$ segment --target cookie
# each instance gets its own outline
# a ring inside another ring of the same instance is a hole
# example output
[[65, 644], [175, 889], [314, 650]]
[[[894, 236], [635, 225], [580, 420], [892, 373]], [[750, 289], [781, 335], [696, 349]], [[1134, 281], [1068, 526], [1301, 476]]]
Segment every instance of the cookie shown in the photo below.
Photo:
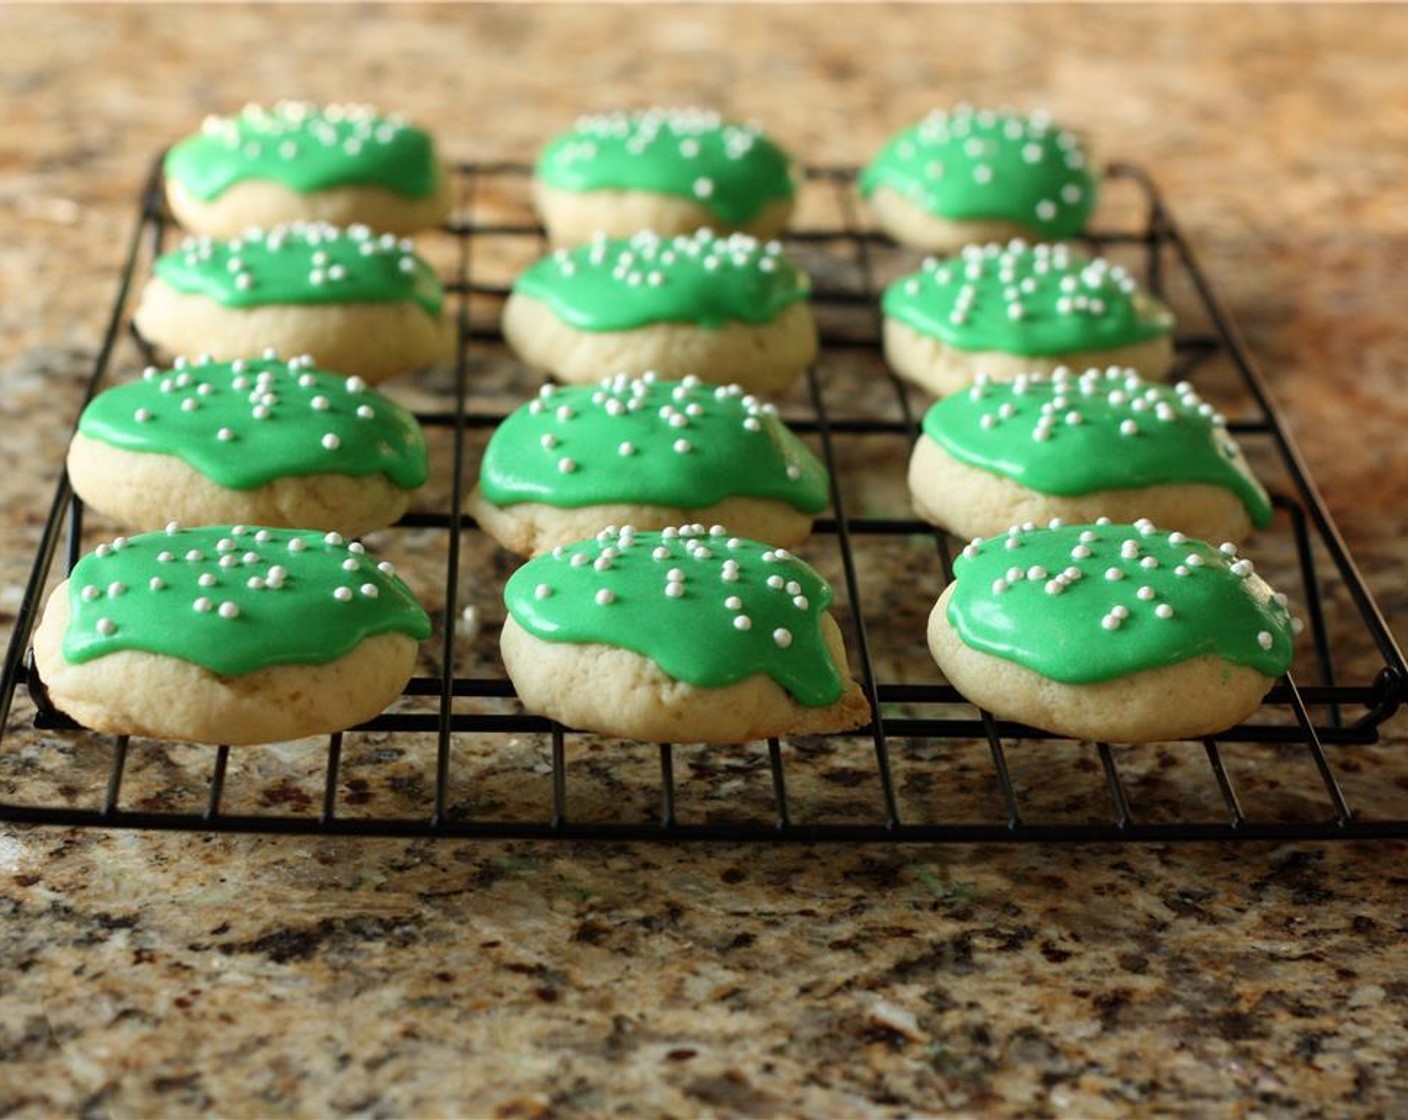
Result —
[[579, 244], [599, 232], [622, 237], [647, 227], [667, 236], [709, 227], [767, 238], [781, 234], [792, 213], [798, 174], [790, 157], [756, 126], [731, 122], [708, 110], [685, 108], [612, 113], [580, 117], [573, 129], [550, 140], [536, 163], [533, 186], [536, 205], [553, 244]]
[[769, 737], [842, 731], [866, 724], [871, 713], [861, 688], [849, 678], [840, 630], [827, 612], [834, 594], [822, 576], [786, 551], [695, 525], [649, 532], [624, 528], [564, 547], [530, 561], [511, 576], [504, 593], [508, 611], [501, 642], [504, 663], [525, 707], [578, 729], [627, 738], [672, 742], [740, 742]]
[[310, 354], [321, 367], [376, 382], [449, 358], [453, 351], [453, 325], [444, 308], [444, 289], [438, 277], [407, 241], [357, 225], [343, 229], [320, 223], [294, 223], [267, 231], [252, 229], [235, 239], [186, 238], [178, 249], [158, 257], [134, 317], [143, 338], [171, 355], [209, 354], [220, 361], [248, 357], [270, 347], [279, 353]]
[[739, 386], [709, 387], [692, 377], [672, 382], [648, 374], [636, 380], [621, 374], [594, 387], [543, 388], [540, 397], [516, 410], [497, 428], [486, 449], [477, 486], [467, 506], [485, 530], [507, 548], [525, 555], [590, 537], [607, 525], [629, 524], [639, 529], [659, 529], [695, 520], [726, 523], [734, 534], [792, 547], [809, 537], [814, 516], [829, 504], [829, 477], [823, 465], [778, 418], [776, 408], [744, 393]]
[[965, 698], [999, 716], [1072, 738], [1137, 742], [1195, 738], [1220, 732], [1252, 715], [1273, 683], [1291, 667], [1294, 625], [1284, 602], [1229, 544], [1218, 549], [1142, 520], [1132, 525], [1101, 523], [1040, 529], [1031, 524], [968, 546], [954, 564], [955, 579], [938, 600], [927, 629], [931, 652], [946, 677]]
[[971, 384], [981, 374], [998, 381], [1064, 366], [1072, 369], [1130, 367], [1146, 378], [1162, 378], [1173, 365], [1173, 315], [1163, 303], [1142, 290], [1123, 267], [1058, 246], [1029, 246], [1017, 239], [1004, 247], [995, 243], [965, 248], [959, 257], [926, 260], [920, 270], [896, 280], [883, 294], [884, 350], [890, 365], [903, 377], [937, 395], [955, 393]]
[[1097, 202], [1097, 183], [1090, 170], [1090, 157], [1076, 134], [1053, 123], [1046, 113], [1024, 116], [960, 106], [950, 113], [939, 110], [893, 137], [861, 174], [858, 185], [882, 230], [903, 244], [936, 252], [954, 252], [969, 243], [1025, 236], [1043, 240], [1062, 240], [1080, 235]]
[[235, 115], [207, 117], [199, 132], [173, 145], [163, 162], [166, 195], [173, 215], [190, 232], [221, 238], [235, 237], [251, 226], [266, 227], [297, 221], [322, 221], [339, 225], [364, 224], [384, 233], [411, 234], [441, 224], [450, 211], [450, 181], [429, 135], [398, 116], [382, 116], [369, 106], [280, 101], [270, 108], [251, 104]]
[[392, 524], [406, 511], [411, 494], [427, 480], [428, 461], [425, 438], [414, 416], [361, 381], [314, 368], [309, 357], [283, 362], [271, 356], [225, 362], [176, 360], [175, 369], [146, 368], [141, 380], [113, 388], [97, 396], [83, 411], [68, 454], [68, 471], [77, 496], [130, 530], [156, 529], [172, 519], [193, 525], [242, 523], [336, 531], [353, 538]]
[[648, 231], [617, 239], [596, 238], [588, 245], [549, 254], [521, 274], [505, 307], [502, 330], [519, 357], [569, 383], [588, 384], [620, 372], [633, 376], [655, 369], [673, 377], [694, 376], [714, 384], [738, 383], [753, 392], [775, 394], [791, 386], [818, 354], [818, 335], [807, 301], [810, 282], [774, 242], [762, 243], [744, 234], [722, 236], [705, 229], [694, 234], [663, 237]]
[[173, 524], [164, 531], [117, 539], [82, 558], [49, 599], [34, 638], [35, 665], [51, 703], [81, 724], [97, 731], [203, 743], [245, 744], [279, 741], [346, 729], [378, 715], [401, 691], [413, 671], [418, 643], [430, 635], [430, 620], [388, 563], [377, 564], [357, 542], [347, 543], [337, 534], [237, 525], [182, 530]]
[[916, 511], [926, 520], [963, 537], [989, 537], [1026, 521], [1090, 522], [1103, 515], [1122, 523], [1143, 515], [1201, 539], [1238, 541], [1270, 523], [1273, 507], [1220, 416], [1186, 380], [1171, 388], [1146, 382], [1130, 369], [1088, 370], [1079, 377], [1060, 367], [1052, 374], [1021, 375], [1011, 383], [981, 380], [973, 388], [938, 401], [926, 412], [909, 467], [909, 486]]

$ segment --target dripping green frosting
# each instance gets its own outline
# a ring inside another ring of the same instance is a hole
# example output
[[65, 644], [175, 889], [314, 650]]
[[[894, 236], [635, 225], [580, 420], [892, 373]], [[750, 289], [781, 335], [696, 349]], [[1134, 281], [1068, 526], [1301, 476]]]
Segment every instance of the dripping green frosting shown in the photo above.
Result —
[[961, 106], [951, 113], [938, 111], [894, 136], [861, 174], [858, 187], [867, 198], [881, 186], [890, 188], [937, 217], [960, 220], [1008, 220], [1027, 226], [1044, 238], [1058, 240], [1079, 235], [1095, 206], [1097, 188], [1078, 138], [1040, 114], [1022, 116]]
[[174, 455], [224, 488], [248, 490], [287, 476], [334, 474], [364, 477], [378, 472], [400, 488], [415, 489], [428, 477], [425, 436], [411, 414], [360, 381], [313, 368], [310, 358], [297, 358], [288, 362], [267, 358], [219, 362], [199, 361], [163, 371], [150, 366], [139, 381], [116, 387], [96, 397], [80, 416], [79, 431], [88, 437], [128, 451]]
[[367, 226], [355, 225], [343, 229], [324, 223], [295, 222], [266, 231], [251, 228], [243, 237], [228, 240], [194, 237], [185, 239], [180, 247], [157, 258], [154, 273], [176, 291], [207, 297], [228, 308], [246, 308], [275, 304], [335, 304], [412, 300], [434, 319], [440, 316], [444, 298], [443, 285], [428, 264], [416, 254], [410, 240], [375, 234]]
[[1273, 517], [1270, 501], [1226, 429], [1224, 419], [1185, 381], [1172, 388], [1143, 381], [1133, 370], [1090, 370], [1078, 377], [1062, 369], [1051, 376], [1035, 374], [1000, 383], [985, 382], [935, 403], [924, 416], [923, 432], [953, 458], [984, 471], [1002, 475], [1041, 493], [1067, 496], [1176, 483], [1203, 483], [1229, 489], [1241, 499], [1255, 525], [1263, 528]]
[[1220, 550], [1177, 533], [1164, 533], [1145, 520], [1132, 526], [1106, 524], [1008, 530], [1010, 534], [970, 544], [954, 564], [956, 583], [946, 614], [963, 643], [1065, 683], [1086, 684], [1113, 679], [1214, 654], [1274, 678], [1286, 672], [1291, 663], [1293, 624], [1283, 599], [1252, 573], [1251, 561], [1237, 559], [1229, 544]]
[[1032, 248], [1016, 240], [1005, 248], [996, 244], [967, 247], [960, 256], [941, 260], [929, 258], [919, 271], [901, 278], [886, 289], [882, 304], [885, 315], [957, 349], [969, 351], [994, 350], [1029, 356], [1047, 356], [1127, 346], [1170, 334], [1174, 319], [1166, 307], [1143, 292], [1121, 266], [1073, 252], [1062, 246], [1037, 245]]
[[782, 252], [777, 241], [762, 244], [746, 234], [719, 236], [707, 230], [666, 239], [646, 230], [628, 238], [600, 239], [573, 249], [561, 249], [535, 262], [517, 279], [514, 290], [546, 304], [558, 318], [577, 329], [591, 331], [627, 330], [654, 323], [685, 322], [713, 330], [735, 322], [762, 324], [772, 322], [784, 309], [807, 298], [810, 281]]
[[199, 132], [175, 144], [165, 156], [164, 174], [201, 201], [211, 201], [239, 182], [271, 179], [301, 194], [343, 185], [375, 185], [406, 197], [419, 198], [432, 194], [440, 173], [430, 135], [395, 118], [380, 117], [370, 107], [354, 105], [318, 106], [303, 102], [283, 101], [268, 109], [252, 104], [234, 116], [208, 117]]
[[419, 641], [430, 636], [430, 620], [388, 564], [379, 565], [356, 543], [345, 543], [338, 534], [244, 526], [174, 528], [116, 540], [83, 557], [69, 575], [70, 621], [62, 642], [63, 655], [69, 663], [84, 663], [117, 651], [134, 650], [175, 657], [224, 676], [237, 676], [272, 666], [329, 663], [349, 653], [368, 637], [397, 632]]
[[536, 175], [542, 182], [559, 189], [578, 192], [612, 189], [650, 191], [686, 197], [704, 206], [724, 222], [738, 226], [755, 218], [769, 202], [794, 196], [791, 161], [783, 151], [756, 127], [726, 121], [716, 113], [695, 109], [611, 113], [580, 118], [574, 128], [550, 141], [537, 162]]
[[785, 551], [753, 541], [729, 537], [723, 527], [694, 526], [652, 532], [608, 529], [588, 540], [554, 550], [525, 564], [508, 580], [504, 600], [513, 618], [531, 635], [554, 642], [602, 644], [635, 652], [655, 662], [669, 677], [703, 688], [721, 688], [764, 672], [803, 706], [818, 707], [838, 701], [845, 683], [822, 638], [821, 618], [834, 597], [829, 584], [809, 566]]
[[540, 397], [516, 410], [497, 428], [486, 450], [480, 476], [481, 493], [496, 506], [535, 501], [566, 509], [617, 502], [702, 510], [735, 495], [782, 501], [810, 514], [821, 511], [828, 502], [828, 474], [820, 462], [778, 418], [775, 407], [746, 394], [737, 386], [713, 387], [690, 377], [681, 382], [658, 380], [652, 375], [633, 380], [619, 374], [595, 387], [544, 388]]

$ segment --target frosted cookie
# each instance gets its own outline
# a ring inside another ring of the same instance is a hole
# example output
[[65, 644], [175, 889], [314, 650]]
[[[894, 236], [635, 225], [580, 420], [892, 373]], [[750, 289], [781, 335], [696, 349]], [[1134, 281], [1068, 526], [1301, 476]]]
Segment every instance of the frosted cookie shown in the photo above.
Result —
[[252, 229], [236, 239], [187, 238], [178, 248], [157, 258], [134, 319], [142, 337], [173, 356], [206, 353], [225, 361], [271, 349], [281, 353], [310, 354], [322, 367], [376, 382], [449, 358], [453, 347], [452, 323], [444, 312], [444, 289], [438, 277], [408, 242], [358, 225], [344, 229], [317, 223], [294, 223], [267, 231]]
[[988, 537], [1025, 522], [1088, 522], [1102, 516], [1124, 523], [1143, 515], [1202, 539], [1239, 541], [1271, 522], [1272, 504], [1219, 415], [1185, 380], [1172, 387], [1148, 384], [1128, 369], [1089, 370], [1077, 377], [1061, 367], [1051, 375], [1022, 375], [1012, 382], [986, 382], [937, 402], [927, 412], [909, 465], [909, 485], [916, 511], [925, 519], [962, 537]]
[[172, 519], [193, 525], [243, 523], [336, 531], [353, 538], [394, 523], [406, 511], [411, 493], [427, 480], [427, 451], [424, 436], [413, 415], [356, 379], [318, 370], [307, 357], [284, 362], [271, 357], [223, 362], [177, 360], [174, 370], [145, 369], [142, 379], [101, 393], [84, 409], [68, 453], [68, 470], [76, 494], [93, 508], [133, 530], [156, 529]]
[[1035, 245], [1014, 241], [1008, 245], [969, 246], [957, 258], [926, 260], [921, 269], [894, 282], [883, 295], [885, 355], [896, 373], [939, 396], [960, 391], [982, 374], [1004, 381], [1025, 373], [1050, 372], [1056, 368], [1127, 367], [1150, 379], [1165, 376], [1173, 364], [1173, 315], [1163, 303], [1142, 290], [1126, 270], [1101, 258], [1090, 258], [1061, 246]]
[[773, 242], [763, 243], [743, 234], [722, 236], [705, 231], [667, 238], [648, 231], [617, 239], [597, 238], [587, 245], [547, 255], [521, 274], [504, 309], [503, 328], [507, 341], [522, 359], [570, 383], [592, 383], [619, 372], [635, 375], [655, 368], [678, 378], [689, 374], [715, 384], [737, 383], [754, 392], [777, 393], [792, 385], [816, 356], [819, 336], [808, 304], [809, 280]]
[[689, 233], [703, 227], [745, 232], [766, 239], [784, 231], [794, 206], [796, 172], [790, 157], [757, 127], [728, 121], [711, 111], [687, 108], [612, 113], [580, 117], [574, 128], [550, 141], [537, 161], [534, 178], [535, 202], [553, 243], [561, 245], [580, 243], [598, 232], [620, 237], [648, 227], [664, 234]]
[[190, 232], [232, 238], [251, 226], [267, 227], [295, 221], [326, 221], [337, 225], [364, 224], [380, 231], [406, 235], [441, 224], [450, 210], [450, 184], [430, 136], [397, 116], [382, 116], [369, 106], [282, 101], [269, 108], [251, 104], [235, 115], [207, 117], [199, 132], [180, 141], [168, 151], [163, 164], [166, 193], [173, 215]]
[[398, 695], [413, 671], [418, 643], [430, 635], [430, 620], [387, 563], [377, 564], [358, 543], [345, 543], [338, 534], [244, 526], [179, 529], [174, 524], [165, 531], [117, 539], [82, 558], [49, 599], [34, 638], [34, 661], [51, 703], [84, 726], [105, 732], [209, 743], [243, 744], [279, 741], [344, 729], [376, 716]]
[[871, 715], [862, 689], [849, 678], [841, 632], [826, 610], [833, 598], [830, 586], [809, 566], [782, 550], [697, 525], [657, 532], [609, 531], [534, 559], [514, 573], [504, 591], [509, 614], [500, 640], [504, 663], [525, 707], [578, 729], [627, 738], [675, 742], [739, 742], [768, 737], [841, 731], [864, 725]]
[[1294, 626], [1284, 602], [1228, 544], [1218, 549], [1142, 520], [1134, 525], [1096, 524], [1043, 529], [1014, 527], [1005, 535], [971, 543], [954, 565], [955, 579], [939, 599], [929, 621], [928, 644], [942, 672], [964, 697], [999, 716], [1073, 738], [1133, 742], [1194, 738], [1219, 732], [1252, 715], [1275, 680], [1290, 669]]
[[605, 526], [629, 524], [643, 530], [696, 521], [728, 524], [732, 533], [790, 547], [808, 538], [814, 516], [829, 504], [829, 475], [814, 455], [778, 418], [776, 408], [745, 394], [738, 386], [710, 387], [693, 378], [668, 382], [649, 374], [634, 380], [623, 375], [602, 381], [598, 387], [543, 388], [540, 397], [513, 412], [496, 430], [485, 451], [478, 485], [467, 503], [480, 525], [505, 547], [525, 555], [592, 536]]
[[973, 242], [1024, 236], [1045, 240], [1063, 240], [1080, 234], [1096, 204], [1097, 184], [1089, 169], [1090, 159], [1077, 135], [1056, 125], [1044, 112], [1024, 116], [960, 106], [951, 113], [937, 111], [893, 137], [862, 173], [858, 184], [881, 228], [901, 243], [930, 251], [951, 252]]

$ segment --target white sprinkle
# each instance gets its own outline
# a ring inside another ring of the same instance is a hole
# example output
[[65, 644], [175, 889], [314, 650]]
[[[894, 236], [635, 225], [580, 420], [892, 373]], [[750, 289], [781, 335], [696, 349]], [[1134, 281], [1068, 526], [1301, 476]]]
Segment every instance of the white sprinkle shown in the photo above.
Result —
[[1186, 564], [1190, 567], [1197, 567], [1202, 566], [1204, 562], [1202, 557], [1199, 554], [1193, 553], [1188, 555], [1185, 559]]
[[231, 601], [226, 601], [221, 603], [218, 609], [218, 613], [222, 618], [229, 619], [233, 619], [239, 616], [240, 612], [237, 604]]
[[1089, 558], [1092, 554], [1090, 549], [1083, 545], [1078, 545], [1071, 548], [1070, 557], [1077, 559]]
[[327, 451], [335, 451], [340, 447], [341, 443], [340, 438], [334, 433], [325, 433], [320, 440], [321, 444]]
[[616, 596], [610, 589], [606, 588], [599, 589], [595, 596], [596, 604], [604, 606], [609, 605], [615, 601]]
[[1260, 631], [1257, 635], [1257, 642], [1263, 650], [1270, 650], [1274, 643], [1273, 635], [1267, 631]]
[[773, 640], [779, 647], [784, 649], [789, 648], [793, 640], [793, 636], [791, 632], [784, 628], [779, 628], [773, 631]]
[[677, 453], [683, 454], [688, 453], [692, 450], [692, 445], [689, 440], [681, 438], [674, 441], [673, 446], [673, 450]]
[[994, 594], [1002, 594], [1008, 590], [1008, 581], [1002, 578], [996, 578], [992, 584], [991, 589]]
[[91, 601], [98, 599], [102, 594], [101, 589], [96, 586], [90, 585], [84, 588], [81, 594], [84, 600]]
[[305, 550], [306, 544], [302, 538], [295, 537], [289, 540], [287, 547], [290, 552], [300, 552]]
[[359, 589], [360, 593], [365, 597], [373, 599], [379, 597], [379, 589], [375, 584], [368, 582], [361, 585]]
[[104, 617], [98, 619], [95, 624], [95, 628], [99, 634], [106, 636], [114, 633], [116, 629], [114, 622], [108, 618]]
[[1155, 590], [1150, 586], [1146, 585], [1140, 587], [1137, 592], [1138, 598], [1142, 600], [1153, 600], [1156, 596]]
[[1161, 619], [1168, 619], [1173, 617], [1174, 612], [1172, 607], [1166, 603], [1162, 603], [1155, 607], [1154, 614]]
[[575, 460], [570, 457], [564, 457], [558, 460], [557, 467], [561, 473], [573, 473], [577, 468], [577, 464]]
[[797, 595], [793, 597], [793, 606], [800, 610], [806, 610], [809, 606], [809, 601], [807, 597], [803, 595]]
[[749, 630], [752, 624], [751, 619], [745, 615], [739, 615], [733, 618], [733, 624], [734, 628], [743, 631]]
[[1230, 566], [1230, 570], [1236, 575], [1244, 578], [1251, 575], [1254, 569], [1252, 562], [1246, 559], [1242, 559], [1237, 561]]
[[1102, 627], [1107, 630], [1112, 631], [1119, 629], [1121, 625], [1121, 619], [1113, 614], [1107, 614], [1102, 618], [1101, 623]]
[[1110, 581], [1117, 581], [1124, 579], [1124, 573], [1120, 568], [1114, 567], [1109, 567], [1105, 573], [1105, 578]]
[[207, 597], [202, 596], [196, 599], [193, 604], [194, 610], [201, 613], [209, 612], [213, 605], [211, 600]]
[[539, 599], [545, 599], [549, 597], [553, 594], [552, 588], [548, 584], [540, 583], [535, 588], [535, 597]]

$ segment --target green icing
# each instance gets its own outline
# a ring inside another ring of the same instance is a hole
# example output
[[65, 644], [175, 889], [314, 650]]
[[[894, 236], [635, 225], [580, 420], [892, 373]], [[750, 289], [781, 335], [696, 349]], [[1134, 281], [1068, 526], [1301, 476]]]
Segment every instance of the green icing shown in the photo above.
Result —
[[597, 643], [629, 650], [654, 661], [668, 676], [699, 687], [720, 688], [764, 672], [803, 706], [818, 707], [838, 701], [845, 682], [822, 637], [821, 618], [834, 597], [829, 584], [812, 568], [783, 549], [728, 536], [723, 528], [696, 525], [654, 532], [609, 528], [595, 538], [558, 548], [525, 564], [508, 580], [504, 598], [511, 615], [526, 631], [543, 640], [578, 644]]
[[1293, 623], [1282, 598], [1252, 573], [1251, 561], [1237, 558], [1231, 544], [1218, 549], [1141, 521], [1132, 526], [1105, 524], [1049, 528], [1015, 527], [1006, 535], [970, 543], [954, 564], [956, 584], [946, 612], [960, 639], [970, 647], [1016, 663], [1057, 681], [1079, 685], [1107, 680], [1212, 654], [1275, 678], [1285, 673], [1291, 664]]
[[286, 362], [268, 358], [214, 363], [206, 359], [191, 363], [178, 358], [177, 369], [163, 371], [149, 366], [140, 381], [113, 388], [94, 399], [80, 416], [79, 431], [88, 437], [128, 451], [174, 455], [216, 483], [229, 489], [248, 490], [287, 476], [337, 474], [361, 477], [378, 473], [405, 490], [424, 484], [428, 470], [425, 438], [414, 416], [361, 381], [313, 368], [309, 357]]
[[442, 283], [428, 264], [415, 253], [411, 240], [376, 234], [363, 224], [342, 229], [325, 223], [295, 222], [266, 231], [253, 228], [240, 238], [219, 241], [206, 237], [187, 237], [178, 248], [157, 258], [154, 273], [178, 292], [204, 296], [226, 307], [245, 308], [275, 304], [332, 304], [412, 300], [433, 318], [439, 318], [445, 297]]
[[682, 196], [698, 202], [728, 224], [747, 224], [770, 202], [794, 196], [790, 158], [757, 127], [726, 121], [715, 113], [698, 109], [654, 110], [582, 116], [573, 129], [551, 140], [537, 161], [536, 176], [554, 188], [578, 192], [611, 189], [643, 190]]
[[719, 236], [705, 229], [696, 234], [662, 238], [649, 230], [616, 240], [599, 237], [589, 244], [544, 256], [519, 276], [514, 290], [547, 304], [558, 318], [581, 331], [625, 330], [660, 322], [687, 322], [714, 330], [735, 322], [769, 324], [788, 307], [808, 298], [809, 280], [784, 254], [776, 241], [763, 244], [745, 234]]
[[1024, 116], [960, 106], [951, 113], [937, 111], [893, 137], [862, 173], [858, 184], [866, 198], [882, 186], [892, 189], [934, 215], [955, 220], [1010, 220], [1028, 227], [1046, 239], [1065, 239], [1079, 234], [1096, 204], [1097, 187], [1078, 138], [1040, 113]]
[[680, 382], [659, 380], [649, 374], [634, 381], [621, 374], [595, 387], [544, 388], [539, 398], [514, 411], [496, 430], [486, 450], [480, 475], [481, 492], [497, 506], [534, 501], [568, 509], [621, 501], [700, 510], [735, 495], [782, 501], [808, 513], [820, 512], [829, 502], [828, 475], [821, 463], [778, 418], [776, 407], [745, 394], [737, 385], [714, 387], [691, 377]]
[[378, 565], [356, 542], [346, 544], [338, 534], [244, 526], [180, 529], [172, 525], [167, 530], [114, 540], [82, 558], [71, 572], [69, 590], [70, 621], [61, 647], [69, 663], [84, 663], [124, 649], [177, 657], [220, 675], [235, 676], [278, 665], [324, 664], [346, 655], [367, 638], [393, 631], [421, 641], [430, 635], [430, 620], [389, 564]]
[[430, 135], [395, 117], [380, 117], [370, 107], [354, 105], [317, 106], [308, 103], [283, 101], [270, 109], [250, 104], [237, 115], [207, 117], [200, 132], [175, 144], [165, 156], [164, 174], [200, 200], [211, 201], [239, 182], [270, 179], [303, 194], [343, 185], [376, 185], [406, 197], [426, 197], [434, 191], [439, 172]]
[[900, 278], [886, 289], [882, 304], [885, 314], [922, 333], [964, 351], [995, 350], [1028, 356], [1055, 355], [1125, 346], [1170, 334], [1175, 323], [1169, 310], [1143, 292], [1126, 270], [1101, 258], [1092, 259], [1061, 246], [1035, 245], [1015, 241], [1008, 245], [968, 246], [959, 257], [926, 260], [919, 271]]
[[1052, 375], [1026, 374], [1011, 382], [992, 383], [985, 381], [934, 404], [923, 417], [923, 432], [954, 458], [979, 469], [1008, 477], [1028, 488], [1045, 494], [1080, 495], [1108, 489], [1132, 489], [1171, 483], [1206, 483], [1230, 490], [1240, 498], [1256, 526], [1265, 527], [1273, 517], [1270, 501], [1227, 431], [1224, 420], [1185, 380], [1172, 387], [1148, 384], [1132, 370], [1089, 370], [1078, 377], [1061, 368]]

